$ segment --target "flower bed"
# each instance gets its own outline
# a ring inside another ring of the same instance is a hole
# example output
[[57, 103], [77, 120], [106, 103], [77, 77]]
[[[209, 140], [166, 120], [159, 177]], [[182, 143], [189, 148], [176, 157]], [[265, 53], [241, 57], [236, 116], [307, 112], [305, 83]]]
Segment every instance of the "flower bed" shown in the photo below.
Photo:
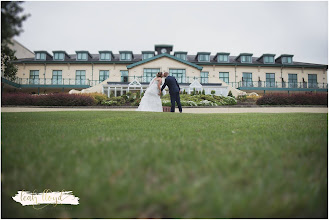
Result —
[[[59, 93], [38, 95], [34, 95], [23, 93], [6, 93], [2, 95], [2, 105], [21, 105], [44, 106], [89, 106], [93, 105], [108, 106], [139, 106], [141, 99], [138, 94], [132, 94], [115, 97], [108, 98], [106, 95], [98, 93], [84, 94], [75, 94]], [[231, 105], [235, 105], [237, 102], [235, 98], [228, 96], [229, 97], [210, 95], [195, 95], [181, 94], [180, 97], [182, 106], [212, 106]], [[161, 97], [163, 107], [164, 106], [171, 106], [170, 97], [168, 93], [167, 95]]]
[[263, 96], [256, 101], [257, 106], [258, 105], [328, 105], [328, 94], [322, 93], [306, 93], [290, 94], [292, 95], [284, 94], [272, 93]]
[[95, 99], [92, 97], [84, 95], [73, 94], [59, 93], [39, 95], [35, 95], [23, 93], [4, 93], [6, 94], [2, 94], [2, 99], [1, 104], [4, 105], [20, 105], [43, 106], [90, 106], [95, 104]]
[[[237, 102], [235, 98], [229, 96], [225, 97], [223, 96], [207, 95], [195, 95], [182, 94], [180, 97], [182, 106], [212, 106], [231, 105], [235, 105]], [[169, 94], [166, 95], [162, 97], [162, 102], [163, 106], [169, 106], [171, 105], [170, 101], [170, 97]]]

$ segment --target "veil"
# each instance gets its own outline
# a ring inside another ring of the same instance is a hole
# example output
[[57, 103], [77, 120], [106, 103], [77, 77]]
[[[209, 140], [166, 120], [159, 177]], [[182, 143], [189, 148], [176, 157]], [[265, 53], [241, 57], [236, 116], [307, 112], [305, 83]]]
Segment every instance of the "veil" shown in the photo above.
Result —
[[154, 77], [150, 82], [148, 86], [149, 87], [153, 84], [154, 80], [158, 77]]

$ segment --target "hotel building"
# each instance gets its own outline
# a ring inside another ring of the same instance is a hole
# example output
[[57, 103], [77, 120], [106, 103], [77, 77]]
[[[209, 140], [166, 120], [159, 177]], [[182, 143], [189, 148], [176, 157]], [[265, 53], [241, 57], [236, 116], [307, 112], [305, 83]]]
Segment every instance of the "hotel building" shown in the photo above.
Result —
[[8, 90], [14, 89], [32, 93], [67, 92], [73, 89], [78, 90], [84, 89], [83, 92], [101, 92], [108, 95], [112, 94], [118, 96], [129, 91], [145, 91], [151, 79], [160, 71], [166, 72], [175, 77], [183, 90], [190, 93], [193, 89], [202, 90], [209, 94], [214, 89], [217, 95], [227, 95], [230, 90], [236, 95], [241, 91], [248, 92], [256, 92], [262, 94], [270, 92], [305, 92], [309, 91], [328, 92], [327, 73], [328, 65], [294, 61], [294, 55], [288, 54], [279, 55], [268, 53], [256, 57], [251, 53], [241, 53], [233, 56], [228, 52], [218, 52], [214, 54], [207, 52], [199, 52], [195, 54], [190, 54], [186, 51], [173, 51], [173, 45], [155, 45], [154, 50], [143, 51], [136, 53], [129, 51], [119, 51], [115, 53], [110, 50], [103, 50], [96, 54], [92, 54], [84, 50], [79, 50], [74, 54], [68, 54], [64, 51], [56, 50], [51, 53], [44, 51], [34, 51], [34, 57], [17, 59], [14, 63], [18, 66], [17, 79], [12, 81], [2, 77], [2, 82]]

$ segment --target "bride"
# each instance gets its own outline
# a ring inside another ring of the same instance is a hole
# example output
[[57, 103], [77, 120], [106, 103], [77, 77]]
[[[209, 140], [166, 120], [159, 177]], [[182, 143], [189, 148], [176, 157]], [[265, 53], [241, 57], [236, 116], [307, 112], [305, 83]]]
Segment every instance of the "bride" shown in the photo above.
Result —
[[142, 98], [138, 108], [136, 111], [146, 111], [159, 112], [163, 112], [161, 99], [160, 98], [161, 92], [162, 76], [162, 72], [158, 72], [155, 78], [152, 79]]

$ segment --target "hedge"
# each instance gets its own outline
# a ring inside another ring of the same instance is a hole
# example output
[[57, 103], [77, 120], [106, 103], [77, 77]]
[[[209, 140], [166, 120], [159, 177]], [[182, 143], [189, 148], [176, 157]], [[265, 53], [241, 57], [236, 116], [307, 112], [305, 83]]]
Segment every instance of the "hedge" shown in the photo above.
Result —
[[90, 106], [96, 104], [94, 98], [90, 96], [83, 95], [77, 94], [73, 94], [59, 93], [39, 95], [34, 95], [23, 93], [4, 93], [3, 95], [2, 93], [2, 98], [1, 105], [15, 105], [48, 106]]
[[270, 93], [272, 94], [267, 94], [258, 99], [256, 102], [257, 105], [328, 105], [328, 94], [326, 93], [308, 93], [288, 94]]

